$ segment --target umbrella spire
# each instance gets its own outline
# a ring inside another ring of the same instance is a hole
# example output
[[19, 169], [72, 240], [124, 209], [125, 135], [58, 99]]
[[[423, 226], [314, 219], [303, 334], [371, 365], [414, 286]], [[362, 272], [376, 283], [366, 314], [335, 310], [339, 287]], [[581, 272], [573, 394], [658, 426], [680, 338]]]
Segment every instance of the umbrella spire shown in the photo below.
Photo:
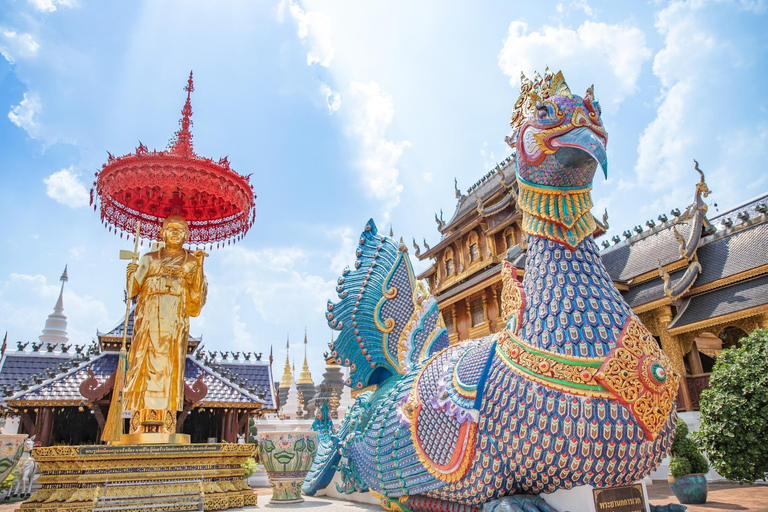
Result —
[[178, 155], [188, 157], [192, 157], [194, 154], [192, 142], [192, 134], [190, 129], [192, 124], [191, 116], [193, 112], [191, 106], [191, 93], [194, 92], [193, 73], [191, 70], [187, 84], [183, 89], [188, 92], [185, 104], [182, 110], [182, 117], [179, 123], [181, 127], [176, 133], [172, 142], [171, 152]]

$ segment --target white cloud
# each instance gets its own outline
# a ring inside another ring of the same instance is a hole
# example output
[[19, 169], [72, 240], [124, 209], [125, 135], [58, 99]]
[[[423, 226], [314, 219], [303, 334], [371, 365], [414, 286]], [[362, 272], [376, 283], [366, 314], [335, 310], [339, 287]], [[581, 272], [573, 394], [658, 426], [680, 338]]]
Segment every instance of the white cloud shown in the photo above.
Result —
[[614, 112], [626, 97], [635, 93], [643, 63], [650, 58], [651, 52], [646, 46], [645, 35], [639, 28], [622, 24], [612, 25], [587, 21], [575, 30], [569, 28], [546, 26], [537, 31], [530, 32], [527, 23], [513, 20], [509, 27], [508, 36], [498, 58], [499, 64], [504, 73], [511, 77], [510, 82], [515, 88], [519, 87], [520, 73], [524, 72], [530, 77], [534, 71], [544, 72], [541, 67], [545, 62], [553, 71], [562, 70], [575, 95], [583, 92], [573, 89], [578, 80], [584, 80], [583, 90], [593, 83], [599, 83], [596, 92], [605, 111]]
[[349, 133], [361, 142], [359, 166], [368, 195], [383, 202], [382, 223], [389, 222], [392, 209], [399, 203], [403, 187], [398, 181], [399, 171], [396, 166], [404, 150], [411, 145], [408, 141], [396, 142], [385, 139], [385, 133], [394, 118], [394, 104], [391, 96], [383, 92], [378, 83], [372, 81], [366, 84], [358, 82], [351, 82], [347, 102], [349, 108], [345, 109], [350, 117]]
[[331, 40], [332, 32], [330, 18], [323, 13], [316, 11], [304, 11], [294, 0], [288, 0], [280, 4], [279, 13], [279, 19], [283, 21], [283, 13], [286, 8], [297, 24], [299, 37], [307, 48], [307, 65], [318, 64], [324, 67], [328, 67], [335, 56]]
[[328, 85], [323, 83], [321, 86], [321, 90], [325, 98], [329, 114], [333, 114], [334, 112], [338, 111], [341, 106], [341, 97], [339, 93], [333, 91]]
[[52, 174], [43, 180], [47, 188], [47, 195], [58, 202], [72, 208], [78, 208], [88, 206], [89, 202], [89, 192], [79, 179], [78, 175], [74, 170], [73, 166], [66, 168]]
[[234, 336], [233, 343], [238, 350], [250, 351], [254, 348], [252, 336], [247, 329], [246, 323], [241, 320], [239, 312], [240, 313], [241, 305], [235, 304], [233, 311], [233, 330]]
[[[52, 312], [62, 285], [57, 279], [49, 284], [45, 276], [19, 273], [12, 273], [4, 280], [0, 281], [0, 322], [9, 333], [9, 338], [36, 341], [44, 326], [47, 316]], [[97, 329], [111, 329], [114, 318], [109, 318], [104, 304], [90, 296], [77, 294], [70, 285], [65, 285], [63, 301], [65, 314], [68, 319], [67, 329], [69, 342], [79, 344], [87, 344], [92, 340]], [[79, 271], [70, 265], [69, 272], [70, 278], [75, 277]]]
[[329, 255], [330, 261], [330, 267], [336, 277], [341, 275], [345, 267], [352, 266], [355, 256], [354, 256], [358, 241], [357, 234], [350, 227], [345, 227], [338, 229], [332, 230], [325, 232], [329, 239], [334, 241], [334, 246], [338, 247], [337, 251], [333, 254]]
[[17, 126], [26, 130], [30, 137], [35, 138], [39, 137], [39, 126], [34, 117], [42, 111], [42, 105], [38, 96], [36, 93], [24, 93], [22, 101], [17, 105], [12, 107], [8, 114], [9, 120]]
[[[753, 3], [715, 5], [697, 1], [677, 1], [657, 13], [656, 28], [664, 38], [664, 46], [654, 57], [653, 70], [661, 84], [656, 117], [644, 130], [639, 140], [637, 162], [635, 168], [639, 182], [665, 193], [662, 199], [665, 207], [684, 203], [697, 176], [693, 172], [693, 159], [697, 157], [721, 203], [735, 201], [740, 194], [733, 182], [732, 163], [738, 160], [742, 169], [738, 174], [751, 173], [762, 167], [761, 159], [766, 153], [765, 136], [766, 124], [759, 113], [730, 108], [712, 102], [712, 98], [726, 98], [733, 95], [731, 91], [748, 88], [760, 72], [759, 67], [750, 66], [737, 39], [738, 27], [728, 34], [728, 25], [719, 23], [717, 16], [728, 15], [729, 7], [750, 11], [758, 10], [759, 6]], [[754, 187], [754, 180], [749, 180], [750, 186]], [[745, 89], [744, 97], [750, 97]]]
[[18, 59], [23, 58], [30, 58], [35, 56], [40, 46], [29, 33], [17, 33], [16, 31], [0, 28], [0, 52], [7, 61], [12, 64]]
[[43, 12], [53, 12], [57, 10], [57, 7], [70, 8], [77, 6], [77, 2], [74, 0], [27, 0], [36, 10]]
[[424, 172], [422, 175], [422, 179], [427, 183], [431, 183], [433, 180], [433, 176], [431, 172]]
[[256, 252], [242, 247], [229, 247], [221, 251], [224, 265], [231, 269], [241, 269], [235, 293], [243, 293], [249, 296], [262, 322], [277, 325], [306, 325], [308, 315], [321, 320], [327, 299], [332, 297], [335, 282], [326, 280], [306, 270], [309, 264], [310, 257], [306, 252], [293, 248], [266, 248]]

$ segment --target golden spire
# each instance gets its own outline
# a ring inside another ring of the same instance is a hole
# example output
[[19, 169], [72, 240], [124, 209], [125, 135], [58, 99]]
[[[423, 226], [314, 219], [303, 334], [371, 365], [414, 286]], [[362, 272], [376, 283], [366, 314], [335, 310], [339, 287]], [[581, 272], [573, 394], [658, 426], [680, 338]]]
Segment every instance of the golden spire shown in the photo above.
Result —
[[286, 360], [284, 368], [284, 372], [283, 376], [279, 385], [279, 389], [286, 389], [290, 388], [293, 377], [291, 370], [289, 359], [289, 340], [287, 337], [286, 348]]
[[310, 372], [308, 365], [307, 356], [307, 337], [306, 330], [305, 328], [304, 347], [305, 351], [304, 358], [304, 362], [302, 370], [298, 380], [296, 384], [309, 384], [314, 385]]

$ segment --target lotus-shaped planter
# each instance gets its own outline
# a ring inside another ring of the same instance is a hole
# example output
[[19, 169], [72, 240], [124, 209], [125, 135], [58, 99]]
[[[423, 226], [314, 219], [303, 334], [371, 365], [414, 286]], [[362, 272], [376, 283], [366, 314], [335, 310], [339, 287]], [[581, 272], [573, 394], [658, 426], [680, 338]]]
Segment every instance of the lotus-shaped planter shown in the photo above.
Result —
[[273, 492], [270, 503], [277, 504], [302, 503], [301, 487], [306, 475], [312, 464], [317, 448], [317, 433], [313, 431], [296, 431], [294, 432], [270, 432], [260, 433], [260, 439], [258, 449], [261, 460], [268, 475]]
[[24, 447], [24, 441], [29, 437], [25, 434], [0, 434], [0, 483], [2, 483], [13, 470], [17, 464], [22, 454]]

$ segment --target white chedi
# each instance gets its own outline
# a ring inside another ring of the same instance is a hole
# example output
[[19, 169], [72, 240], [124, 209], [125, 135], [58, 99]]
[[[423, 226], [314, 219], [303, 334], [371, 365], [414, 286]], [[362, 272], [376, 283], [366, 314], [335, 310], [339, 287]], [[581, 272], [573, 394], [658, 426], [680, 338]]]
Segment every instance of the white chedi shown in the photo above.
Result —
[[301, 405], [298, 399], [298, 390], [296, 382], [294, 378], [292, 378], [286, 402], [282, 409], [282, 417], [286, 419], [296, 419], [298, 416], [301, 409]]

